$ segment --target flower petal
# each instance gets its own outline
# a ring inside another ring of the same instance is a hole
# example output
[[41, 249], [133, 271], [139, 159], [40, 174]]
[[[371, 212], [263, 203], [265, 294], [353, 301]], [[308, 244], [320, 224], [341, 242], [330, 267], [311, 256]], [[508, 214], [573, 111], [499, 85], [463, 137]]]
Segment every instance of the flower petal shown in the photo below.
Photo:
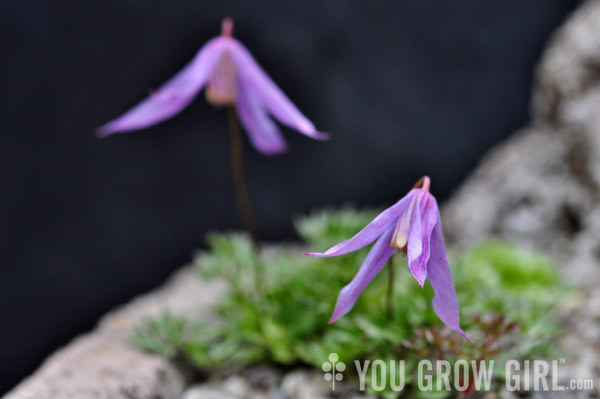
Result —
[[253, 93], [249, 91], [243, 80], [238, 79], [238, 83], [236, 103], [236, 108], [241, 121], [245, 128], [254, 147], [260, 152], [266, 155], [273, 155], [285, 152], [287, 148], [286, 144], [276, 124], [271, 120], [255, 97]]
[[177, 114], [192, 101], [208, 80], [221, 56], [227, 43], [221, 38], [215, 38], [208, 42], [186, 66], [172, 78], [161, 86], [156, 92], [120, 117], [104, 125], [98, 129], [98, 135], [102, 137], [118, 132], [124, 132], [141, 129], [161, 122]]
[[[423, 250], [421, 218], [421, 205], [423, 197], [423, 191], [417, 188], [416, 193], [415, 203], [408, 236], [407, 241], [407, 258], [409, 267], [414, 274], [411, 265], [414, 261], [417, 258], [421, 255]], [[419, 282], [419, 279], [416, 274], [415, 277]]]
[[437, 222], [433, 230], [431, 238], [431, 253], [427, 268], [429, 280], [435, 292], [433, 303], [434, 310], [438, 316], [446, 325], [460, 334], [470, 342], [471, 341], [464, 331], [460, 328], [459, 319], [459, 312], [456, 293], [449, 265], [447, 260], [444, 240], [441, 225], [441, 221], [438, 210], [437, 215]]
[[[396, 223], [402, 213], [406, 208], [415, 192], [415, 190], [411, 190], [408, 194], [396, 203], [382, 212], [370, 223], [353, 237], [345, 241], [334, 246], [323, 253], [306, 253], [306, 255], [321, 257], [328, 257], [341, 255], [355, 251], [371, 243], [388, 228]], [[392, 234], [394, 229], [392, 228]]]
[[241, 43], [236, 41], [235, 45], [232, 48], [231, 54], [237, 66], [239, 77], [245, 81], [249, 89], [253, 92], [264, 107], [277, 119], [282, 123], [312, 138], [320, 140], [325, 140], [329, 138], [329, 134], [318, 132], [311, 121], [307, 119], [287, 97], [259, 65], [249, 51]]
[[366, 287], [380, 271], [393, 254], [395, 250], [390, 244], [394, 229], [392, 227], [385, 231], [373, 246], [360, 269], [351, 282], [341, 290], [337, 300], [334, 312], [329, 322], [332, 323], [351, 310], [360, 295]]
[[430, 256], [430, 240], [432, 232], [438, 218], [438, 211], [437, 204], [434, 197], [428, 193], [423, 191], [417, 203], [413, 223], [417, 227], [413, 230], [412, 225], [407, 248], [407, 261], [409, 269], [419, 284], [423, 287], [427, 274], [427, 268], [426, 266]]

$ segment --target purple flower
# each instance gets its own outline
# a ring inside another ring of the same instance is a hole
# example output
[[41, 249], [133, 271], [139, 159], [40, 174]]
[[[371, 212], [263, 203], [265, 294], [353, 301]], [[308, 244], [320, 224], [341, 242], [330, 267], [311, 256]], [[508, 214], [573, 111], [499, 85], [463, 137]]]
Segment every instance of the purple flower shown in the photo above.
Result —
[[225, 19], [222, 24], [222, 34], [206, 43], [192, 60], [179, 72], [146, 99], [120, 117], [99, 128], [99, 136], [104, 137], [113, 133], [142, 129], [154, 125], [174, 116], [187, 106], [206, 85], [206, 100], [218, 106], [235, 106], [241, 121], [248, 133], [253, 146], [263, 154], [270, 155], [286, 152], [286, 144], [279, 129], [269, 116], [270, 115], [287, 126], [315, 139], [326, 140], [329, 135], [317, 131], [312, 123], [293, 104], [257, 63], [245, 46], [233, 37], [233, 23], [231, 19]]
[[307, 255], [322, 257], [338, 256], [358, 250], [371, 243], [377, 239], [360, 269], [352, 281], [341, 290], [330, 323], [334, 322], [351, 310], [361, 293], [380, 271], [395, 252], [400, 251], [407, 256], [409, 270], [422, 287], [427, 276], [435, 292], [433, 306], [436, 313], [445, 324], [462, 335], [470, 341], [459, 325], [459, 313], [455, 289], [447, 258], [437, 201], [429, 192], [430, 181], [429, 177], [423, 177], [408, 194], [395, 204], [384, 211], [352, 238], [336, 245], [323, 253], [308, 253]]

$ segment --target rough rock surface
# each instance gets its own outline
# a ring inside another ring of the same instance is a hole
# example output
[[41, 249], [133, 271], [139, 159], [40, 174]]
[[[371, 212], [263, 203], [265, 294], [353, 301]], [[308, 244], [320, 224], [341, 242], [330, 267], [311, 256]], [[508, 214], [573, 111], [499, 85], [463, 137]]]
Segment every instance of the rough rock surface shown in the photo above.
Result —
[[[259, 386], [250, 382], [246, 375], [234, 375], [220, 381], [211, 381], [190, 387], [184, 394], [182, 399], [262, 399], [266, 398], [289, 399], [325, 399], [333, 397], [352, 399], [374, 399], [374, 396], [360, 392], [355, 382], [343, 380], [336, 382], [336, 389], [332, 392], [332, 383], [324, 380], [322, 371], [293, 370], [282, 376], [278, 374], [279, 378], [273, 378], [279, 382], [265, 386]], [[272, 373], [279, 374], [276, 370], [271, 370]]]
[[[600, 255], [600, 217], [600, 100], [600, 0], [590, 0], [582, 5], [555, 34], [538, 68], [532, 104], [532, 124], [492, 151], [462, 187], [445, 206], [443, 214], [449, 242], [460, 245], [469, 245], [479, 240], [494, 236], [549, 251], [563, 263], [576, 267], [581, 272], [594, 272]], [[578, 273], [572, 277], [587, 281], [585, 273]]]
[[178, 272], [163, 288], [141, 297], [104, 317], [95, 331], [77, 338], [66, 347], [58, 351], [45, 361], [38, 371], [6, 395], [5, 399], [160, 399], [172, 399], [181, 394], [186, 383], [183, 373], [163, 358], [140, 351], [129, 342], [129, 337], [133, 329], [143, 318], [159, 314], [165, 309], [180, 315], [196, 316], [205, 313], [224, 286], [220, 284], [204, 284], [194, 274], [192, 268], [185, 268]]
[[598, 388], [600, 364], [597, 354], [600, 350], [600, 0], [587, 0], [555, 34], [538, 67], [533, 92], [531, 125], [492, 151], [443, 209], [443, 217], [448, 243], [465, 247], [492, 236], [544, 251], [561, 265], [565, 278], [580, 289], [581, 298], [573, 307], [569, 321], [569, 333], [562, 344], [568, 356], [567, 360], [574, 378], [593, 378]]

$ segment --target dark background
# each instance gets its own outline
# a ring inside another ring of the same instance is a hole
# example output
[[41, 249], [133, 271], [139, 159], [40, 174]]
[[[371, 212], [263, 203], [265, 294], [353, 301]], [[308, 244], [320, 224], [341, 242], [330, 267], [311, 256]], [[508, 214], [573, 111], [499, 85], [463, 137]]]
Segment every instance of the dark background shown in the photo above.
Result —
[[284, 129], [293, 151], [275, 159], [261, 156], [246, 143], [246, 163], [251, 197], [263, 240], [294, 239], [292, 218], [314, 208], [350, 202], [362, 206], [383, 206], [399, 199], [423, 173], [432, 176], [432, 191], [442, 201], [462, 181], [485, 151], [526, 123], [533, 68], [550, 33], [576, 4], [576, 0], [398, 1], [365, 2], [361, 0], [248, 1], [136, 0], [87, 1], [5, 0], [0, 3], [0, 281], [0, 393], [6, 391], [37, 366], [53, 349], [92, 327], [101, 313], [161, 283], [170, 273], [189, 260], [192, 249], [202, 246], [206, 231], [240, 228], [230, 178], [226, 113], [207, 104], [202, 97], [177, 117], [148, 130], [97, 140], [93, 129], [127, 110], [182, 67], [205, 41], [219, 33], [221, 17], [234, 17], [236, 36], [248, 47], [270, 75], [320, 130], [331, 132], [334, 138], [324, 144]]

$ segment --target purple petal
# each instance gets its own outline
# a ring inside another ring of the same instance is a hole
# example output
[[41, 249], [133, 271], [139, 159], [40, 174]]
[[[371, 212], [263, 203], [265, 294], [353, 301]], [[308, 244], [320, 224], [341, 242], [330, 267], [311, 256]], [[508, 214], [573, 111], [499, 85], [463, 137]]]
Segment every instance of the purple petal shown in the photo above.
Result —
[[393, 254], [395, 250], [390, 244], [394, 229], [392, 227], [385, 231], [373, 246], [360, 269], [352, 281], [341, 290], [337, 300], [334, 312], [328, 323], [332, 323], [351, 310], [360, 295], [366, 287], [380, 271]]
[[104, 125], [98, 129], [99, 136], [103, 137], [116, 132], [123, 132], [141, 129], [161, 122], [177, 114], [192, 101], [208, 80], [228, 43], [222, 38], [215, 38], [207, 43], [187, 65], [172, 78], [160, 87], [156, 92], [120, 117]]
[[438, 211], [436, 202], [432, 195], [422, 190], [418, 201], [413, 220], [413, 225], [418, 226], [413, 229], [411, 225], [411, 234], [409, 237], [407, 248], [407, 261], [409, 269], [419, 284], [423, 287], [427, 274], [427, 268], [426, 266], [430, 256], [430, 238], [438, 217]]
[[265, 111], [252, 93], [247, 88], [245, 84], [242, 80], [238, 79], [236, 106], [237, 111], [241, 121], [248, 133], [251, 142], [258, 151], [266, 155], [273, 155], [285, 152], [287, 148], [286, 144], [277, 126], [268, 116]]
[[435, 292], [433, 303], [434, 310], [438, 316], [446, 325], [460, 334], [470, 342], [472, 342], [460, 327], [459, 320], [459, 311], [455, 289], [450, 269], [447, 259], [445, 245], [441, 225], [441, 220], [438, 212], [436, 212], [437, 222], [433, 230], [431, 238], [431, 253], [427, 268], [429, 280]]
[[329, 134], [318, 132], [311, 121], [306, 118], [262, 69], [250, 53], [240, 42], [236, 42], [231, 49], [231, 54], [237, 67], [239, 78], [245, 81], [248, 88], [253, 92], [264, 107], [277, 119], [282, 123], [312, 138], [320, 140], [325, 140], [329, 138]]
[[[371, 243], [387, 229], [395, 224], [404, 210], [405, 210], [415, 192], [413, 189], [408, 194], [396, 203], [382, 212], [370, 223], [353, 237], [345, 241], [334, 246], [323, 253], [306, 253], [306, 255], [321, 257], [328, 257], [341, 255], [355, 251]], [[394, 229], [392, 228], [392, 234]]]
[[423, 282], [419, 280], [422, 278], [420, 271], [416, 270], [413, 270], [412, 264], [422, 253], [423, 248], [421, 218], [421, 204], [423, 196], [423, 191], [417, 188], [416, 193], [415, 203], [408, 236], [407, 243], [407, 262], [411, 271], [421, 286]]

